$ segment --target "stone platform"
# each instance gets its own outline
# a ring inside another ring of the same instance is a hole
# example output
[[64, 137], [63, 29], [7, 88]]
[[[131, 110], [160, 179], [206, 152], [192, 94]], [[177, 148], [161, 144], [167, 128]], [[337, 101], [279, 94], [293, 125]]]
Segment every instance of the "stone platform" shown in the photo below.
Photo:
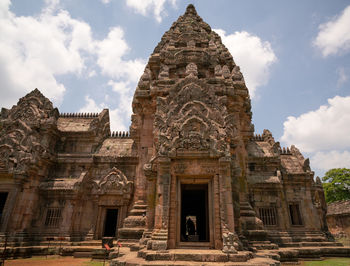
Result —
[[226, 266], [230, 265], [234, 266], [242, 265], [246, 266], [253, 265], [280, 265], [280, 262], [269, 257], [258, 257], [254, 258], [254, 253], [247, 251], [242, 251], [235, 254], [226, 254], [218, 250], [194, 249], [171, 249], [164, 252], [159, 252], [143, 250], [136, 252], [130, 252], [125, 255], [115, 259], [111, 259], [110, 266], [131, 266], [164, 265], [164, 266], [171, 265], [175, 265], [179, 266], [184, 265], [203, 265], [201, 266], [209, 265], [224, 265]]
[[[295, 262], [301, 259], [319, 259], [323, 257], [350, 257], [350, 247], [344, 247], [340, 244], [332, 241], [327, 247], [326, 242], [322, 243], [316, 243], [306, 242], [294, 247], [282, 247], [266, 250], [257, 250], [256, 252], [246, 251], [240, 251], [236, 254], [225, 254], [219, 250], [205, 249], [170, 249], [162, 252], [143, 249], [138, 250], [135, 245], [128, 246], [123, 246], [118, 250], [116, 246], [107, 255], [104, 248], [101, 248], [101, 241], [95, 240], [90, 241], [76, 242], [66, 242], [52, 241], [48, 250], [48, 242], [41, 242], [40, 245], [14, 246], [8, 246], [6, 254], [8, 258], [28, 257], [48, 254], [49, 255], [73, 256], [77, 258], [86, 257], [97, 259], [101, 259], [105, 256], [108, 255], [111, 266], [124, 266], [179, 265], [221, 265], [225, 266], [229, 265], [236, 266], [240, 265], [244, 266], [255, 265], [280, 265], [281, 262]], [[3, 253], [3, 247], [0, 247], [0, 253]]]
[[125, 256], [121, 253], [117, 259], [113, 252], [109, 255], [115, 258], [109, 263], [112, 266], [130, 266], [173, 265], [181, 266], [182, 265], [233, 265], [237, 266], [240, 265], [244, 266], [253, 265], [280, 265], [281, 262], [295, 262], [301, 259], [319, 259], [323, 257], [350, 257], [350, 247], [337, 246], [333, 245], [329, 246], [320, 246], [282, 248], [266, 250], [259, 250], [255, 253], [247, 251], [241, 251], [236, 254], [226, 254], [218, 250], [194, 249], [171, 249], [164, 252], [149, 251], [144, 249], [139, 251], [124, 251]]
[[[102, 259], [105, 257], [113, 258], [113, 256], [118, 256], [118, 249], [116, 246], [117, 242], [115, 240], [114, 245], [115, 247], [111, 249], [109, 253], [113, 253], [112, 255], [106, 254], [106, 249], [101, 247], [101, 240], [94, 240], [90, 241], [74, 242], [58, 241], [54, 241], [50, 242], [44, 241], [37, 244], [39, 245], [30, 245], [25, 243], [21, 243], [22, 245], [18, 246], [19, 243], [8, 243], [6, 250], [6, 258], [23, 258], [35, 256], [50, 255], [72, 256], [76, 258], [85, 258]], [[129, 252], [129, 248], [125, 247], [119, 250], [119, 254], [123, 255], [128, 252]], [[4, 250], [4, 246], [2, 242], [0, 245], [0, 254], [3, 254]]]

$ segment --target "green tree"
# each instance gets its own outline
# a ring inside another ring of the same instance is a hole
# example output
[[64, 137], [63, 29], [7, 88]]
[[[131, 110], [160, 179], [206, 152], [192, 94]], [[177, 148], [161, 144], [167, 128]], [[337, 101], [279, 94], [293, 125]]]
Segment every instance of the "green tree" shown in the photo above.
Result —
[[344, 168], [335, 168], [326, 172], [325, 176], [322, 178], [325, 195], [327, 203], [328, 203], [341, 200], [345, 200], [350, 199], [350, 169]]

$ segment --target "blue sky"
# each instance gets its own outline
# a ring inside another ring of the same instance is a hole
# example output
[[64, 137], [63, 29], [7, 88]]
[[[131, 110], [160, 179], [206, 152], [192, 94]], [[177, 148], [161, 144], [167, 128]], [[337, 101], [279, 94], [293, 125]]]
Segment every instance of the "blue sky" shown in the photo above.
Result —
[[261, 133], [266, 127], [283, 146], [294, 144], [311, 160], [311, 166], [321, 177], [326, 170], [336, 167], [350, 167], [350, 2], [339, 0], [279, 1], [275, 0], [249, 1], [197, 0], [193, 1], [169, 0], [37, 0], [30, 1], [16, 0], [0, 0], [0, 106], [9, 108], [27, 93], [37, 87], [63, 112], [97, 112], [105, 108], [110, 108], [112, 130], [127, 130], [130, 124], [131, 100], [138, 80], [150, 55], [164, 33], [178, 17], [183, 14], [187, 5], [193, 2], [201, 18], [220, 34], [224, 43], [229, 49], [236, 63], [240, 66], [251, 94], [253, 117], [256, 133]]

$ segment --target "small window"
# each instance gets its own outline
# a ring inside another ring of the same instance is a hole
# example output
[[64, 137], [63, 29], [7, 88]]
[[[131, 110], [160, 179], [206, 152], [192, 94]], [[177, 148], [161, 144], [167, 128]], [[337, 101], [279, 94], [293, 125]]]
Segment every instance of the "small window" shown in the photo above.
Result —
[[45, 226], [48, 227], [58, 227], [61, 219], [61, 208], [49, 208], [47, 211], [46, 219], [45, 222]]
[[252, 171], [250, 172], [255, 171], [255, 165], [257, 164], [253, 163], [249, 163], [248, 165], [249, 169], [249, 171]]
[[301, 212], [300, 214], [299, 204], [290, 204], [289, 206], [290, 214], [291, 224], [294, 225], [302, 225]]
[[259, 214], [260, 218], [264, 224], [264, 225], [268, 226], [272, 226], [277, 225], [276, 208], [274, 207], [267, 207], [265, 208], [259, 208]]

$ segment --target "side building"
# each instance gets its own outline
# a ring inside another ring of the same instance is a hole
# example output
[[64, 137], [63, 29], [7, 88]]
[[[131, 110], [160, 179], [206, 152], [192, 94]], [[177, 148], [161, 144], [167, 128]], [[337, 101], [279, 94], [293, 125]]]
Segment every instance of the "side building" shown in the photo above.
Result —
[[49, 236], [55, 236], [66, 237], [73, 241], [98, 238], [105, 236], [115, 236], [117, 228], [121, 227], [131, 205], [134, 191], [135, 167], [137, 163], [137, 157], [133, 150], [133, 140], [129, 137], [127, 132], [110, 132], [109, 121], [109, 113], [107, 109], [98, 114], [87, 113], [83, 114], [59, 114], [58, 110], [52, 106], [51, 102], [36, 89], [19, 100], [18, 104], [10, 109], [2, 108], [0, 120], [0, 196], [1, 232], [6, 232], [26, 240], [44, 240]]

